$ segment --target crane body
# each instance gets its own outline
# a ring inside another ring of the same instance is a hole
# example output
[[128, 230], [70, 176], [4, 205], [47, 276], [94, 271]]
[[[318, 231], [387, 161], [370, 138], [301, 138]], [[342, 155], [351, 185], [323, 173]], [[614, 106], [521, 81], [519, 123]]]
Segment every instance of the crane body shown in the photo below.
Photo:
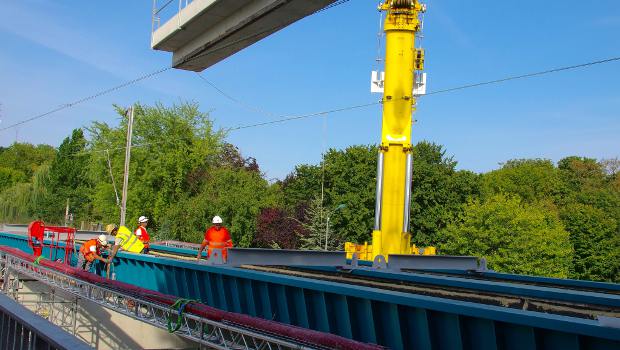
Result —
[[[381, 0], [378, 9], [386, 14], [384, 24], [386, 46], [383, 88], [383, 113], [381, 140], [378, 157], [374, 229], [372, 235], [372, 246], [346, 243], [345, 248], [349, 257], [355, 252], [364, 251], [358, 257], [367, 260], [381, 255], [387, 258], [390, 254], [417, 254], [421, 253], [410, 242], [409, 221], [412, 175], [412, 113], [415, 107], [414, 86], [416, 82], [415, 73], [423, 69], [424, 51], [415, 47], [415, 36], [421, 29], [420, 15], [427, 9], [419, 0]], [[179, 7], [179, 12], [161, 26], [159, 14], [167, 6], [174, 6], [168, 1], [160, 9], [155, 0], [153, 10], [153, 20], [152, 45], [154, 49], [173, 52], [173, 67], [200, 72], [210, 66], [298, 20], [339, 3], [334, 0], [268, 0], [262, 1], [244, 0], [234, 7], [226, 0], [196, 0]], [[434, 254], [434, 248], [424, 250], [424, 254]]]
[[412, 115], [415, 104], [415, 97], [413, 93], [415, 71], [423, 69], [424, 51], [415, 48], [415, 36], [422, 26], [418, 15], [425, 11], [425, 6], [416, 0], [387, 0], [379, 5], [379, 10], [386, 12], [384, 27], [386, 44], [384, 89], [382, 101], [383, 111], [381, 142], [379, 149], [377, 173], [375, 219], [372, 237], [372, 258], [382, 254], [385, 258], [391, 254], [410, 254], [412, 251], [410, 242], [411, 238], [409, 231], [409, 217], [411, 197], [412, 159]]

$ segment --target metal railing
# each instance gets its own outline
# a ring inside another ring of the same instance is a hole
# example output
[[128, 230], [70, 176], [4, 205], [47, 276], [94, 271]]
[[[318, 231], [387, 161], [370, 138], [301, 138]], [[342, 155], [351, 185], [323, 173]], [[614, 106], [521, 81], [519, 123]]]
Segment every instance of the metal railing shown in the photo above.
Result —
[[[181, 12], [181, 10], [188, 6], [193, 0], [153, 0], [152, 13], [152, 28], [151, 33], [155, 32], [161, 25], [163, 20], [164, 23], [172, 18]], [[181, 27], [180, 20], [180, 15], [178, 18], [178, 26]]]
[[139, 297], [90, 283], [42, 266], [35, 266], [33, 262], [2, 252], [0, 256], [0, 268], [4, 282], [3, 288], [5, 293], [9, 294], [14, 292], [19, 286], [20, 275], [35, 279], [53, 288], [62, 290], [82, 299], [85, 299], [122, 314], [162, 329], [168, 329], [168, 320], [181, 320], [179, 328], [174, 334], [211, 348], [222, 349], [316, 349], [305, 344], [263, 333], [237, 325], [216, 321], [190, 314], [171, 309], [169, 305], [157, 304], [143, 300]]
[[0, 349], [14, 349], [23, 350], [37, 349], [64, 350], [81, 350], [94, 349], [76, 338], [62, 329], [39, 316], [5, 295], [0, 294]]

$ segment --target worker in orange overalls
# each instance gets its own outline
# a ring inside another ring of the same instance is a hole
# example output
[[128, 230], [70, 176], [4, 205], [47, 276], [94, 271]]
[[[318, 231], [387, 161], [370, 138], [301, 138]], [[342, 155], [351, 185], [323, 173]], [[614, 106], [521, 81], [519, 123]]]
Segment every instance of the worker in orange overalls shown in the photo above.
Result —
[[200, 260], [202, 252], [208, 244], [207, 257], [209, 258], [213, 250], [217, 248], [222, 250], [222, 257], [225, 262], [227, 258], [227, 248], [234, 246], [229, 232], [226, 228], [222, 226], [222, 220], [220, 216], [215, 216], [212, 221], [213, 225], [206, 230], [204, 237], [197, 255], [197, 260]]
[[105, 235], [101, 235], [96, 239], [91, 239], [87, 241], [80, 247], [79, 251], [80, 253], [78, 257], [78, 266], [84, 270], [89, 271], [93, 262], [96, 260], [102, 261], [104, 263], [108, 265], [109, 261], [101, 256], [101, 250], [107, 247], [107, 239]]
[[138, 220], [139, 225], [138, 227], [134, 232], [134, 234], [141, 240], [144, 245], [144, 249], [141, 253], [147, 254], [149, 253], [149, 249], [150, 247], [149, 243], [150, 241], [150, 237], [146, 229], [146, 227], [148, 224], [148, 218], [144, 216], [140, 216]]

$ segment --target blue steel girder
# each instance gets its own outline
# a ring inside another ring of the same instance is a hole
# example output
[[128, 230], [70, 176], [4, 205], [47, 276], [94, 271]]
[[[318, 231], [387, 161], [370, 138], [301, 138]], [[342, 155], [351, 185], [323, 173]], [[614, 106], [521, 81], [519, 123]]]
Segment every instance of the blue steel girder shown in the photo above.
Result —
[[[494, 272], [496, 271], [468, 271], [449, 269], [436, 269], [428, 272], [451, 274], [449, 275], [460, 275], [468, 277], [477, 277], [492, 281], [503, 281], [508, 282], [513, 281], [518, 283], [529, 284], [539, 286], [551, 285], [556, 286], [561, 286], [565, 288], [588, 289], [606, 290], [611, 293], [620, 294], [620, 284], [616, 283], [602, 282], [583, 280], [566, 279], [513, 274]], [[419, 272], [424, 272], [424, 270], [420, 270]]]
[[[373, 288], [276, 274], [223, 266], [209, 266], [192, 262], [150, 256], [120, 253], [114, 267], [117, 280], [180, 297], [198, 299], [211, 306], [225, 310], [239, 312], [300, 326], [329, 332], [354, 339], [381, 344], [396, 349], [620, 349], [620, 329], [603, 327], [593, 320], [527, 311]], [[13, 235], [0, 234], [0, 243], [29, 251], [24, 238]]]
[[344, 284], [222, 266], [211, 266], [176, 260], [124, 254], [115, 268], [117, 279], [181, 297], [199, 299], [211, 306], [226, 310], [244, 313], [380, 344], [396, 349], [420, 348], [425, 349], [577, 349], [618, 348], [620, 344], [620, 329], [601, 327], [597, 321], [507, 308]]
[[[456, 275], [449, 276], [410, 272], [398, 272], [360, 268], [348, 270], [347, 274], [351, 277], [355, 276], [377, 278], [392, 280], [396, 283], [403, 281], [429, 285], [429, 284], [460, 288], [479, 290], [483, 292], [491, 292], [524, 297], [528, 297], [570, 302], [607, 306], [620, 309], [620, 294], [612, 288], [615, 284], [607, 283], [600, 283], [596, 286], [597, 292], [554, 287], [550, 285], [537, 286], [529, 284], [511, 283], [504, 281], [500, 281], [477, 279], [470, 279]], [[325, 271], [332, 273], [340, 271], [337, 267], [326, 266], [324, 267], [303, 267], [307, 270]], [[587, 284], [591, 289], [596, 287]]]

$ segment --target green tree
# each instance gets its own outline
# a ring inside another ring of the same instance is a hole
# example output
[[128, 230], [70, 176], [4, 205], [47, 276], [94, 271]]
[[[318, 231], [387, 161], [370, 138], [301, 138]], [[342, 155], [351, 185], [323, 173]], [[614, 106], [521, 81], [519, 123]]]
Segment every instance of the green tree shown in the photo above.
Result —
[[286, 176], [284, 180], [279, 182], [283, 195], [284, 204], [288, 207], [293, 208], [293, 207], [307, 205], [312, 199], [321, 194], [322, 172], [322, 166], [302, 164], [296, 166], [292, 173]]
[[[374, 218], [376, 175], [377, 147], [370, 145], [364, 146], [351, 146], [344, 150], [329, 150], [325, 155], [322, 165], [300, 165], [281, 183], [285, 204], [290, 208], [320, 196], [322, 179], [324, 183], [324, 208], [332, 208], [340, 204], [346, 204], [345, 208], [332, 217], [333, 228], [339, 232], [346, 241], [359, 242], [370, 241]], [[477, 197], [480, 191], [479, 177], [470, 171], [455, 171], [456, 162], [452, 158], [445, 155], [445, 150], [439, 145], [427, 142], [420, 142], [414, 149], [413, 190], [411, 216], [411, 228], [414, 243], [425, 245], [437, 243], [437, 230], [442, 228], [455, 219], [462, 210], [462, 206], [468, 199]]]
[[225, 225], [230, 230], [235, 246], [250, 247], [254, 239], [254, 234], [256, 230], [256, 219], [261, 210], [275, 204], [275, 197], [270, 191], [267, 181], [262, 178], [259, 173], [243, 169], [236, 169], [229, 167], [213, 168], [197, 195], [184, 197], [177, 203], [171, 204], [170, 210], [166, 211], [160, 219], [162, 223], [162, 237], [177, 239], [194, 242], [201, 242], [205, 228], [210, 227], [212, 217], [218, 215], [222, 217]]
[[27, 143], [15, 143], [0, 152], [0, 165], [2, 166], [24, 174], [26, 178], [22, 181], [27, 181], [32, 176], [34, 172], [41, 164], [51, 162], [55, 155], [55, 149], [51, 146], [42, 144], [37, 146]]
[[570, 274], [572, 278], [602, 281], [620, 282], [620, 233], [617, 220], [607, 212], [587, 204], [574, 203], [562, 209], [560, 213], [563, 222], [570, 235], [570, 239], [574, 248], [574, 253]]
[[559, 171], [550, 160], [542, 159], [515, 159], [504, 163], [500, 169], [489, 172], [482, 176], [482, 191], [484, 196], [492, 196], [498, 193], [508, 193], [517, 195], [527, 202], [534, 202], [545, 199], [552, 200], [565, 193], [565, 191]]
[[[217, 161], [217, 156], [222, 146], [223, 132], [215, 130], [208, 114], [200, 112], [196, 103], [184, 103], [168, 107], [162, 105], [148, 106], [137, 105], [134, 113], [133, 142], [131, 157], [127, 206], [127, 225], [132, 226], [140, 215], [151, 217], [150, 228], [156, 230], [160, 227], [162, 218], [167, 217], [171, 206], [199, 190], [206, 178], [207, 172]], [[89, 174], [92, 182], [97, 184], [93, 190], [93, 215], [95, 219], [108, 222], [118, 222], [118, 211], [112, 178], [116, 181], [117, 191], [120, 191], [124, 164], [124, 147], [126, 135], [127, 121], [124, 117], [118, 127], [113, 127], [103, 123], [95, 122], [87, 128], [90, 137], [93, 156], [90, 161]], [[119, 114], [125, 116], [125, 111], [117, 108]], [[109, 154], [112, 176], [108, 163]]]
[[441, 254], [466, 255], [473, 255], [486, 258], [490, 268], [503, 272], [537, 275], [563, 278], [568, 276], [571, 263], [572, 251], [568, 233], [564, 229], [556, 212], [550, 208], [539, 204], [523, 202], [519, 197], [501, 194], [495, 194], [484, 201], [476, 200], [470, 201], [466, 206], [460, 221], [449, 225], [441, 233], [444, 241], [439, 246]]
[[28, 223], [30, 220], [30, 210], [29, 212], [32, 187], [30, 183], [18, 183], [0, 192], [0, 222], [17, 223]]
[[310, 250], [325, 250], [326, 245], [327, 243], [327, 250], [341, 250], [344, 242], [343, 241], [342, 234], [336, 229], [332, 228], [331, 223], [329, 234], [327, 231], [327, 216], [328, 212], [322, 204], [319, 196], [311, 201], [305, 212], [305, 219], [303, 225], [302, 225], [306, 232], [300, 239], [300, 245], [301, 249]]
[[573, 278], [618, 281], [618, 264], [620, 253], [620, 192], [614, 183], [617, 175], [616, 161], [605, 161], [599, 162], [593, 159], [573, 156], [562, 159], [557, 163], [563, 181], [568, 189], [567, 194], [559, 202], [562, 220], [571, 234], [571, 242], [575, 249], [571, 274]]
[[376, 175], [377, 149], [374, 145], [349, 146], [344, 150], [338, 150], [330, 149], [324, 156], [325, 182], [323, 211], [331, 211], [339, 205], [345, 206], [330, 216], [330, 231], [337, 232], [342, 240], [354, 242], [360, 242], [369, 241], [373, 230], [375, 199]]
[[590, 158], [572, 156], [561, 159], [558, 164], [562, 177], [569, 189], [575, 191], [596, 189], [601, 187], [605, 181], [605, 174], [603, 165], [598, 162], [594, 159]]
[[[341, 234], [342, 239], [354, 242], [360, 242], [369, 241], [373, 227], [376, 174], [377, 148], [371, 145], [348, 146], [345, 150], [330, 149], [326, 152], [321, 165], [299, 165], [280, 185], [282, 189], [283, 200], [287, 208], [292, 211], [308, 207], [318, 199], [324, 210], [335, 207], [342, 203], [347, 206], [330, 218], [330, 227]], [[321, 190], [323, 186], [323, 200], [321, 203]]]
[[413, 150], [413, 174], [410, 228], [413, 243], [424, 246], [437, 244], [443, 242], [437, 232], [445, 227], [456, 219], [462, 211], [463, 205], [469, 200], [478, 197], [480, 192], [479, 176], [469, 171], [456, 171], [456, 161], [451, 157], [446, 156], [446, 152], [441, 145], [423, 141], [415, 146]]
[[27, 178], [25, 174], [21, 171], [6, 167], [0, 167], [0, 192], [5, 189], [12, 186], [17, 183], [23, 182], [27, 182]]
[[68, 200], [71, 212], [75, 215], [77, 221], [89, 219], [89, 195], [90, 183], [87, 175], [89, 156], [85, 151], [87, 142], [81, 129], [75, 129], [70, 137], [65, 138], [59, 147], [55, 157], [50, 166], [45, 185], [47, 191], [37, 207], [34, 211], [34, 215], [52, 223], [60, 223], [64, 221], [65, 208]]

